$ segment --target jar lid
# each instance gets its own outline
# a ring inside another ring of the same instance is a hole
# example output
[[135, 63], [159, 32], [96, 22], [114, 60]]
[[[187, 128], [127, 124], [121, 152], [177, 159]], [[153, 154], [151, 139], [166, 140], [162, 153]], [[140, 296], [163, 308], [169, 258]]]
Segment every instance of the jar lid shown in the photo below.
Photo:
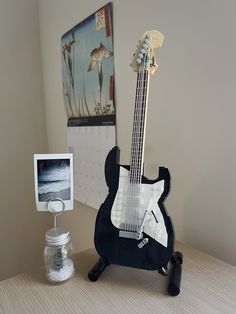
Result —
[[45, 240], [47, 245], [52, 246], [59, 246], [67, 244], [70, 240], [71, 239], [69, 231], [65, 229], [56, 227], [58, 228], [53, 228], [48, 230], [45, 234]]

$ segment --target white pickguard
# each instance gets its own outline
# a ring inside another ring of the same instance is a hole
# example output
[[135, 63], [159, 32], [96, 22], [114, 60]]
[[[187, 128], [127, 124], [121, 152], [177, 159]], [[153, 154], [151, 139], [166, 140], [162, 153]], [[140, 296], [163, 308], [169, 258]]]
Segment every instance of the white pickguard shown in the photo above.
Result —
[[165, 225], [163, 216], [158, 205], [158, 201], [164, 191], [164, 180], [162, 180], [153, 184], [144, 184], [138, 185], [138, 193], [129, 193], [134, 190], [129, 181], [129, 171], [121, 166], [120, 168], [119, 187], [111, 211], [111, 220], [114, 226], [122, 230], [124, 225], [134, 225], [132, 224], [140, 225], [147, 210], [143, 231], [158, 242], [167, 247], [168, 236]]

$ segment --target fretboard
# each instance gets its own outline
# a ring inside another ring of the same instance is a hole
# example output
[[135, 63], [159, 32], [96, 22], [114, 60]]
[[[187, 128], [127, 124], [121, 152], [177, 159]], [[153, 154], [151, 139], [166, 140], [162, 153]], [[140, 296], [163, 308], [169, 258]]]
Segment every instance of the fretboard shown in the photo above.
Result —
[[141, 183], [143, 167], [144, 147], [146, 118], [148, 97], [149, 79], [149, 75], [148, 71], [144, 70], [140, 70], [137, 75], [137, 81], [135, 102], [134, 115], [132, 137], [131, 151], [130, 170], [130, 183], [134, 183], [137, 184]]

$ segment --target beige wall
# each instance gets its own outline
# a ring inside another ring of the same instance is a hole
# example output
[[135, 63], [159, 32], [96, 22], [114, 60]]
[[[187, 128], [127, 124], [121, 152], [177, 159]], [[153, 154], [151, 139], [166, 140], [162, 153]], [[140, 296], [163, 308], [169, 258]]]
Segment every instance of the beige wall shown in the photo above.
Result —
[[34, 268], [42, 263], [43, 234], [48, 225], [48, 215], [38, 215], [35, 209], [34, 200], [33, 173], [33, 153], [46, 151], [46, 143], [45, 122], [43, 108], [43, 96], [40, 58], [39, 35], [37, 8], [37, 2], [32, 0], [1, 0], [0, 5], [0, 110], [0, 141], [1, 145], [0, 162], [0, 173], [1, 177], [0, 192], [0, 280], [18, 273]]
[[[183, 0], [175, 1], [148, 0], [144, 1], [128, 1], [114, 0], [114, 32], [117, 121], [118, 143], [121, 149], [122, 162], [129, 163], [129, 151], [135, 83], [135, 76], [130, 69], [129, 64], [138, 39], [145, 30], [155, 28], [163, 32], [166, 37], [163, 47], [159, 52], [159, 70], [153, 78], [151, 84], [146, 143], [147, 174], [154, 178], [157, 164], [169, 167], [172, 175], [172, 189], [166, 204], [174, 221], [177, 238], [236, 265], [235, 240], [236, 236], [235, 179], [235, 160], [236, 148], [234, 139], [236, 110], [235, 103], [235, 66], [236, 44], [234, 33], [236, 26], [235, 14], [236, 6], [234, 1], [209, 0], [200, 2]], [[49, 149], [52, 153], [66, 151], [66, 118], [63, 106], [60, 46], [60, 37], [66, 31], [103, 5], [104, 1], [92, 0], [88, 1], [70, 0], [39, 0], [41, 41]], [[75, 211], [66, 215], [61, 222], [72, 230], [76, 251], [92, 245], [94, 222], [96, 211], [76, 203]]]

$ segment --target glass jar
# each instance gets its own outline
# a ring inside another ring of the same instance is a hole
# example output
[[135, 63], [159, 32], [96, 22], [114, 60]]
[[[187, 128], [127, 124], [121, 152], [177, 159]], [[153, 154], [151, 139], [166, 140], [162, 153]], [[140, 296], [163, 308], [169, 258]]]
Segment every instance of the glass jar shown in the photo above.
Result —
[[66, 230], [61, 228], [52, 228], [47, 231], [45, 235], [45, 239], [46, 245], [44, 251], [44, 263], [46, 272], [46, 276], [49, 281], [53, 283], [60, 283], [65, 281], [73, 277], [75, 271], [74, 267], [73, 258], [73, 249], [71, 241], [70, 233]]

